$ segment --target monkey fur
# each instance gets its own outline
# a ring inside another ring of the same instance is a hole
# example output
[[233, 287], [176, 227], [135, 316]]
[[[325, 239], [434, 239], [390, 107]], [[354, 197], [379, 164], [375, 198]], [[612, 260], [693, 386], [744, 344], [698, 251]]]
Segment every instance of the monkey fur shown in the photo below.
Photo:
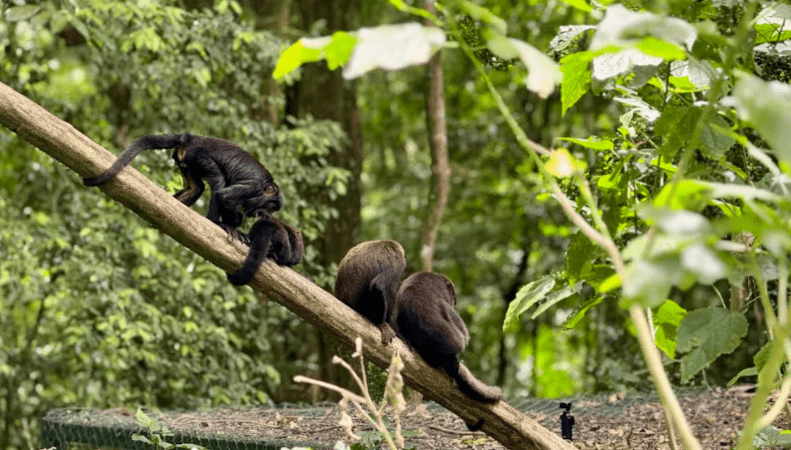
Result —
[[[469, 341], [469, 331], [455, 309], [455, 287], [450, 279], [440, 274], [424, 272], [411, 274], [402, 282], [396, 297], [397, 319], [397, 334], [432, 367], [444, 369], [455, 382], [463, 393], [474, 400], [490, 403], [503, 399], [502, 388], [487, 385], [475, 378], [466, 366], [459, 361], [458, 356], [466, 347]], [[480, 428], [483, 422], [473, 425], [469, 425], [470, 429]]]
[[[235, 229], [243, 222], [244, 216], [250, 217], [269, 216], [282, 207], [282, 198], [280, 190], [269, 171], [251, 155], [235, 144], [218, 138], [194, 136], [189, 134], [172, 135], [150, 135], [139, 138], [120, 154], [111, 167], [97, 176], [83, 178], [84, 185], [96, 186], [113, 178], [139, 154], [148, 149], [174, 149], [172, 157], [183, 174], [185, 186], [173, 196], [189, 207], [195, 203], [205, 190], [204, 179], [209, 183], [212, 191], [207, 218], [225, 230], [231, 238], [247, 243], [247, 237]], [[237, 209], [241, 206], [244, 212], [243, 216]]]
[[302, 231], [291, 227], [273, 217], [268, 217], [260, 217], [252, 226], [249, 233], [250, 249], [241, 267], [233, 274], [227, 274], [228, 280], [235, 285], [247, 284], [252, 279], [265, 258], [269, 257], [280, 265], [291, 266], [298, 264], [304, 253], [304, 245]]
[[362, 242], [349, 250], [338, 266], [334, 290], [336, 297], [364, 316], [381, 330], [382, 342], [386, 346], [395, 336], [394, 326], [395, 322], [394, 307], [398, 286], [406, 265], [404, 249], [398, 242], [388, 239]]

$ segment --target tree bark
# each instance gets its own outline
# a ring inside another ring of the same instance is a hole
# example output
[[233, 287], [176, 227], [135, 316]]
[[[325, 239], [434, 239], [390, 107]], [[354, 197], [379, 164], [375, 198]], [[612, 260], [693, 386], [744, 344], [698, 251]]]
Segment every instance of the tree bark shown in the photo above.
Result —
[[[433, 259], [438, 231], [449, 195], [451, 170], [448, 156], [444, 93], [444, 81], [442, 63], [442, 51], [438, 50], [432, 57], [427, 65], [427, 76], [429, 81], [426, 93], [426, 112], [427, 128], [429, 135], [429, 144], [432, 160], [432, 175], [427, 207], [427, 217], [422, 227], [420, 251], [422, 270], [428, 272], [432, 271]], [[434, 0], [427, 0], [426, 5], [428, 10], [435, 13]]]
[[[472, 401], [459, 391], [451, 379], [442, 372], [429, 366], [418, 356], [410, 352], [403, 342], [397, 339], [387, 346], [380, 345], [381, 334], [377, 328], [334, 297], [291, 269], [279, 266], [268, 260], [262, 266], [251, 283], [252, 288], [279, 302], [311, 324], [334, 335], [339, 341], [352, 348], [355, 337], [362, 337], [366, 356], [382, 368], [388, 367], [393, 352], [398, 351], [404, 363], [403, 376], [407, 384], [457, 414], [470, 424], [484, 419], [483, 430], [510, 449], [575, 449], [571, 445], [503, 401], [489, 405]], [[184, 205], [133, 168], [127, 167], [117, 177], [101, 186], [100, 190], [133, 211], [159, 229], [225, 271], [235, 271], [245, 258], [246, 246], [227, 239], [223, 230], [195, 211]], [[93, 176], [109, 167], [116, 157], [68, 124], [4, 84], [0, 82], [0, 123], [25, 140], [75, 171], [80, 177]]]

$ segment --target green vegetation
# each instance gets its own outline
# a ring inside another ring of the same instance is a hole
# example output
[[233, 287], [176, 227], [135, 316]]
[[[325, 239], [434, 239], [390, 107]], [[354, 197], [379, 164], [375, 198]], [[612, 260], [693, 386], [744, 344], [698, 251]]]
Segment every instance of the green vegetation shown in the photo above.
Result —
[[[659, 390], [687, 448], [696, 448], [663, 384], [724, 385], [741, 377], [760, 383], [738, 449], [770, 441], [765, 427], [780, 410], [762, 411], [772, 388], [789, 396], [789, 253], [791, 249], [791, 100], [789, 50], [791, 7], [745, 1], [629, 1], [596, 11], [584, 2], [441, 1], [433, 13], [417, 3], [364, 1], [338, 23], [322, 20], [315, 1], [266, 10], [237, 1], [52, 1], [29, 4], [16, 0], [0, 5], [0, 81], [20, 91], [115, 153], [143, 134], [186, 131], [226, 138], [253, 152], [275, 176], [286, 196], [281, 218], [303, 229], [308, 247], [299, 271], [327, 289], [347, 240], [394, 238], [407, 248], [408, 270], [419, 270], [433, 172], [423, 94], [428, 84], [423, 64], [431, 53], [392, 51], [442, 46], [450, 172], [449, 195], [433, 253], [433, 269], [447, 274], [458, 287], [458, 309], [473, 335], [464, 360], [483, 380], [503, 386], [508, 395], [560, 396], [622, 389]], [[24, 426], [55, 406], [144, 406], [167, 408], [314, 400], [313, 392], [290, 382], [294, 373], [332, 379], [326, 338], [283, 308], [227, 283], [221, 272], [92, 189], [83, 188], [80, 178], [3, 128], [0, 139], [0, 448], [26, 449]], [[172, 193], [181, 182], [165, 152], [148, 152], [133, 165]], [[347, 0], [322, 0], [344, 12]], [[396, 25], [422, 20], [426, 25]]]

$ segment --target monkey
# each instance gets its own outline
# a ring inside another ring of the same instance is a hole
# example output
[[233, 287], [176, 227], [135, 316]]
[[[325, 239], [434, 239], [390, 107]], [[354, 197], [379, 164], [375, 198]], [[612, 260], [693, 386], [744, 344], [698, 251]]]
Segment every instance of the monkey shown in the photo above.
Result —
[[394, 308], [397, 289], [406, 264], [404, 249], [398, 242], [388, 239], [362, 242], [350, 249], [339, 264], [335, 282], [335, 296], [364, 316], [381, 330], [382, 345], [388, 345], [395, 336], [394, 326], [395, 322]]
[[[97, 186], [113, 178], [139, 154], [148, 149], [173, 149], [172, 158], [183, 175], [185, 187], [173, 196], [187, 206], [193, 205], [205, 190], [203, 179], [207, 180], [212, 190], [207, 218], [225, 230], [229, 238], [249, 244], [249, 238], [236, 229], [241, 225], [245, 217], [269, 216], [282, 207], [282, 195], [270, 172], [252, 156], [240, 147], [230, 142], [214, 137], [204, 137], [187, 134], [171, 135], [150, 135], [139, 138], [120, 154], [111, 167], [95, 177], [85, 177], [82, 182], [87, 186]], [[241, 206], [244, 214], [237, 209]]]
[[[466, 347], [470, 338], [467, 327], [455, 309], [456, 302], [455, 287], [451, 280], [443, 274], [420, 272], [411, 275], [402, 282], [396, 295], [396, 307], [397, 311], [396, 328], [397, 335], [421, 356], [430, 366], [443, 369], [456, 383], [461, 391], [471, 399], [487, 403], [493, 403], [503, 399], [502, 388], [487, 385], [475, 378], [466, 366], [459, 361], [458, 356]], [[467, 426], [472, 430], [481, 428], [482, 422]]]
[[269, 257], [280, 265], [291, 266], [298, 264], [302, 259], [304, 252], [304, 245], [302, 231], [291, 227], [279, 220], [271, 216], [258, 218], [251, 228], [249, 233], [250, 249], [241, 267], [233, 274], [227, 273], [228, 280], [235, 285], [245, 285], [252, 279], [265, 258]]

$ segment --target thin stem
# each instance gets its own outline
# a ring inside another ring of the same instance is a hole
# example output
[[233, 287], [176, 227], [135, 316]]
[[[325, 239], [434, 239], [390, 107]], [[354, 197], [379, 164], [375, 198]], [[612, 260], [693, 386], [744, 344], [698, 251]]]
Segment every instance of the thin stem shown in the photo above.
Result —
[[678, 401], [673, 392], [662, 363], [661, 357], [652, 338], [652, 334], [645, 316], [639, 306], [635, 305], [629, 308], [630, 316], [637, 330], [638, 341], [659, 395], [661, 404], [672, 420], [687, 450], [702, 450], [700, 444], [694, 436]]

